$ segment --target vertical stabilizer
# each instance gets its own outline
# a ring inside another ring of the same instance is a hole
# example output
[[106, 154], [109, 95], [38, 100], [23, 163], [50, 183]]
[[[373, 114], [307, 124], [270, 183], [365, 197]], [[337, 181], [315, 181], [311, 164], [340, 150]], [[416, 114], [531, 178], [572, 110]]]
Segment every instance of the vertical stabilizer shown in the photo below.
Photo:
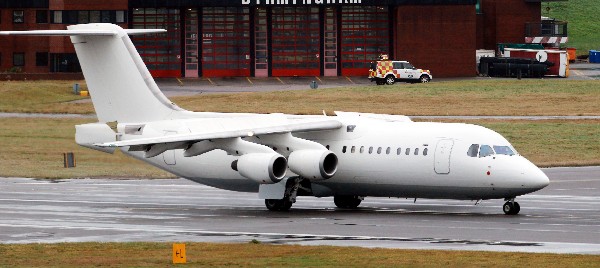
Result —
[[[166, 119], [176, 117], [176, 113], [183, 110], [167, 99], [159, 89], [127, 34], [135, 34], [147, 33], [149, 31], [125, 30], [114, 24], [82, 24], [69, 26], [67, 32], [79, 33], [75, 35], [65, 34], [71, 36], [71, 40], [74, 45], [98, 118], [99, 122], [139, 122]], [[101, 34], [91, 34], [98, 32], [113, 32], [111, 35]]]

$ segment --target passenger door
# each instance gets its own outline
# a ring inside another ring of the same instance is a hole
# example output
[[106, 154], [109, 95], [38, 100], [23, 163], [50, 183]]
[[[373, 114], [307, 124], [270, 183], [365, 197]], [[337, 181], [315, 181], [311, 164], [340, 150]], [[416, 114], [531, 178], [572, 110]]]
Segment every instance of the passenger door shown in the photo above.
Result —
[[449, 174], [450, 170], [450, 159], [451, 153], [453, 146], [453, 140], [449, 139], [446, 139], [438, 141], [435, 152], [434, 159], [434, 169], [437, 174]]

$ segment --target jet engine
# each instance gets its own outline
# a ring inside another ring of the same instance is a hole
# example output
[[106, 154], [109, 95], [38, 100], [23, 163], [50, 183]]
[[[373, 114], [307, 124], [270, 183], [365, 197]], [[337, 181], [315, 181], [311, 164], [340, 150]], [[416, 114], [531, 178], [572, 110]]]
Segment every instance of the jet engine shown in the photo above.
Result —
[[282, 155], [275, 153], [251, 153], [249, 154], [245, 154], [239, 157], [239, 159], [232, 162], [232, 169], [238, 171], [240, 175], [252, 180], [261, 184], [270, 184], [279, 182], [284, 178], [287, 168], [287, 161]]
[[320, 150], [306, 149], [304, 150], [298, 150], [291, 153], [288, 158], [288, 163], [290, 170], [299, 175], [310, 180], [323, 180], [331, 178], [337, 172], [338, 158], [334, 153], [328, 150]]

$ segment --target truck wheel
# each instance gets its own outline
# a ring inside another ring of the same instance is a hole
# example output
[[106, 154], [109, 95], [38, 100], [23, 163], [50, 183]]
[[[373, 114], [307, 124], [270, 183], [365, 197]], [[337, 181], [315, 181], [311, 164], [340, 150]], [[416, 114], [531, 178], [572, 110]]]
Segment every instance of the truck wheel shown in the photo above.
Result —
[[431, 81], [429, 80], [431, 80], [429, 76], [425, 75], [422, 75], [419, 80], [422, 83], [427, 83]]
[[388, 75], [387, 77], [386, 75], [385, 83], [389, 85], [393, 85], [395, 83], [395, 79], [393, 75]]

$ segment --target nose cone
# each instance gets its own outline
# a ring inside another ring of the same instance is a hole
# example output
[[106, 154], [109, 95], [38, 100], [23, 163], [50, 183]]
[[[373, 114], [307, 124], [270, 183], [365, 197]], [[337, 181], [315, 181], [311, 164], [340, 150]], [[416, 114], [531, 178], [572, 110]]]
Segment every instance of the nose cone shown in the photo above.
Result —
[[526, 187], [530, 189], [532, 192], [535, 191], [542, 189], [549, 185], [550, 181], [546, 174], [538, 168], [534, 166], [530, 170], [530, 171], [526, 173], [527, 178]]

